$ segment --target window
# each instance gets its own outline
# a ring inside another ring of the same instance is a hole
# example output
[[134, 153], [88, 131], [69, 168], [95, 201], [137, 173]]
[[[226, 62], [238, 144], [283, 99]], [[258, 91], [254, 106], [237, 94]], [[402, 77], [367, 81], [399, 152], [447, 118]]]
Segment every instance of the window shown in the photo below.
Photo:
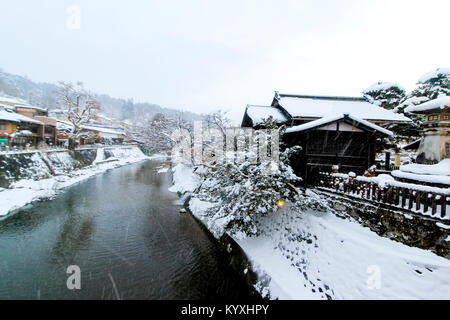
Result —
[[428, 117], [428, 121], [433, 121], [438, 120], [439, 116], [437, 115], [431, 115], [429, 116]]
[[450, 120], [450, 115], [443, 115], [443, 120]]
[[4, 123], [0, 123], [0, 130], [6, 130], [6, 124]]
[[45, 126], [45, 133], [48, 134], [53, 134], [53, 128], [50, 126]]

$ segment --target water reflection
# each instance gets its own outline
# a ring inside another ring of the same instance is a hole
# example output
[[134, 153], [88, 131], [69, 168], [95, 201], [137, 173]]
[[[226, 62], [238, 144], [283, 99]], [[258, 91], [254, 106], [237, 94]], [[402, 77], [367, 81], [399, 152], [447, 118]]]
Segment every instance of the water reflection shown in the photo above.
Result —
[[[211, 239], [187, 213], [180, 213], [176, 195], [167, 191], [171, 181], [170, 174], [157, 174], [156, 169], [162, 164], [149, 161], [113, 170], [67, 189], [54, 200], [38, 203], [0, 222], [0, 299], [157, 299], [190, 299], [250, 297], [252, 291], [228, 266], [228, 259]], [[82, 290], [68, 290], [66, 286], [68, 265], [80, 265], [82, 276]]]

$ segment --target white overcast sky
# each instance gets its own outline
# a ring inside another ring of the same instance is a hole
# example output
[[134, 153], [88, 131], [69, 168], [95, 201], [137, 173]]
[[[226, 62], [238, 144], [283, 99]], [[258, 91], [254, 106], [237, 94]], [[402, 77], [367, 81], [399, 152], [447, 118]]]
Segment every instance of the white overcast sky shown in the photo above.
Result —
[[[229, 110], [233, 119], [240, 120], [246, 104], [270, 104], [275, 90], [288, 93], [339, 95], [360, 95], [361, 90], [378, 80], [396, 82], [411, 90], [421, 75], [438, 67], [450, 67], [449, 15], [450, 1], [407, 1], [345, 0], [323, 1], [279, 0], [265, 1], [227, 0], [129, 1], [93, 0], [68, 1], [60, 0], [0, 0], [0, 66], [4, 71], [28, 76], [32, 80], [49, 82], [82, 80], [90, 90], [122, 98], [133, 98], [139, 102], [152, 102], [162, 106], [204, 113], [221, 108]], [[81, 19], [79, 29], [67, 28], [67, 22], [70, 17], [67, 9], [72, 6], [80, 7]]]

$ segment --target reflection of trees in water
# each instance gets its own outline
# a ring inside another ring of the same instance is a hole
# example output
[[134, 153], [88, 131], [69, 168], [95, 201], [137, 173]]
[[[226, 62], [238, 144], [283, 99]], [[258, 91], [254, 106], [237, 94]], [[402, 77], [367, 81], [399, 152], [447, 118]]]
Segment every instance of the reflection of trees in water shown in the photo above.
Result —
[[70, 197], [64, 202], [65, 206], [65, 211], [60, 213], [65, 214], [65, 220], [61, 223], [59, 235], [52, 249], [51, 258], [52, 262], [64, 263], [68, 265], [73, 263], [82, 248], [87, 246], [92, 238], [95, 224], [95, 220], [89, 213], [85, 211], [86, 207], [84, 205], [80, 205], [80, 201], [77, 201], [78, 197]]
[[[139, 166], [135, 166], [132, 170], [125, 172], [123, 178], [129, 181], [137, 182], [146, 185], [151, 185], [157, 188], [170, 187], [171, 179], [170, 174], [162, 174], [157, 172], [160, 167], [163, 166], [169, 167], [168, 163], [159, 162], [155, 161], [148, 161]], [[121, 178], [122, 181], [122, 175]]]

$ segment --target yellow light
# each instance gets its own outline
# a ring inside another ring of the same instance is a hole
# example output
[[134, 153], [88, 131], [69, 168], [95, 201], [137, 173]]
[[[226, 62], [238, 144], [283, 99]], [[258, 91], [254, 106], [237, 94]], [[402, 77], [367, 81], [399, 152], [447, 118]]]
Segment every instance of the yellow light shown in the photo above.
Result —
[[285, 203], [283, 202], [285, 201], [280, 200], [277, 202], [277, 206], [279, 207], [283, 207]]

